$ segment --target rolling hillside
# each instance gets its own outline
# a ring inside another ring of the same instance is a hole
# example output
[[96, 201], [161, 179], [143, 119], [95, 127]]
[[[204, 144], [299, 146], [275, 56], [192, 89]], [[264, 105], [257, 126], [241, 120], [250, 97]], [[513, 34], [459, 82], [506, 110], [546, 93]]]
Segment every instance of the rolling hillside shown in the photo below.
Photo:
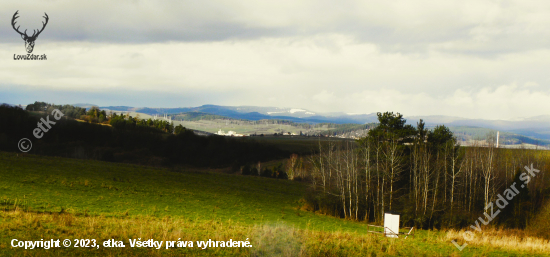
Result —
[[[418, 231], [415, 236], [407, 239], [391, 239], [367, 232], [366, 224], [317, 214], [307, 211], [301, 200], [307, 185], [298, 182], [218, 173], [210, 170], [174, 170], [131, 165], [0, 152], [0, 255], [36, 255], [41, 256], [74, 255], [157, 256], [189, 254], [195, 255], [254, 256], [355, 256], [378, 255], [424, 255], [503, 256], [527, 254], [544, 256], [544, 250], [509, 249], [493, 246], [470, 246], [460, 252], [453, 246], [446, 232]], [[25, 250], [11, 247], [11, 241], [14, 237], [19, 240], [80, 239], [96, 239], [99, 243], [112, 239], [125, 242], [126, 248], [65, 248]], [[211, 247], [204, 249], [193, 247], [162, 249], [129, 247], [128, 239], [144, 240], [174, 241], [227, 240], [248, 240], [252, 248], [229, 248]]]

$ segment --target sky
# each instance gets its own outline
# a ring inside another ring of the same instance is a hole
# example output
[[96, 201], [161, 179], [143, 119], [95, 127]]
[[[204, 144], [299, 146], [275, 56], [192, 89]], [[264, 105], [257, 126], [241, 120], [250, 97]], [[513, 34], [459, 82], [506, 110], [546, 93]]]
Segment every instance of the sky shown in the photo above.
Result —
[[[171, 1], [107, 0], [85, 1], [66, 0], [32, 1], [19, 0], [0, 2], [0, 102], [25, 105], [38, 100], [58, 104], [90, 103], [102, 106], [167, 107], [191, 107], [206, 104], [237, 106], [245, 105], [299, 108], [317, 112], [369, 113], [390, 111], [402, 113], [406, 116], [441, 115], [488, 119], [512, 119], [550, 114], [550, 1], [490, 1], [482, 0], [440, 1], [406, 0], [384, 1], [267, 0], [257, 1]], [[41, 28], [45, 12], [50, 20], [36, 41], [33, 54], [47, 56], [47, 60], [14, 60], [14, 55], [26, 55], [24, 40], [12, 29], [11, 20], [17, 10], [19, 17], [16, 21], [21, 31]]]

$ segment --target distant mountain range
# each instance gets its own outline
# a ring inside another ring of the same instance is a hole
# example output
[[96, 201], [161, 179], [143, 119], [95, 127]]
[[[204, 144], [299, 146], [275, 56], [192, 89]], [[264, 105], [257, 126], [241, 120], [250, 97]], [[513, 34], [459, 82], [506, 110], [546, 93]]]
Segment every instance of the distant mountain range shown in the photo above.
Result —
[[102, 109], [117, 111], [127, 111], [143, 113], [151, 115], [160, 114], [174, 114], [190, 112], [199, 112], [218, 115], [235, 119], [257, 120], [270, 119], [280, 119], [303, 123], [335, 123], [339, 124], [350, 123], [355, 123], [359, 124], [372, 122], [376, 122], [377, 118], [376, 114], [363, 114], [357, 115], [337, 114], [318, 114], [309, 110], [293, 108], [262, 107], [246, 106], [239, 106], [235, 107], [231, 106], [205, 105], [197, 107], [173, 108], [156, 108], [140, 107], [118, 106], [111, 106], [99, 107]]
[[472, 119], [467, 119], [458, 117], [440, 116], [415, 116], [407, 117], [408, 121], [418, 121], [421, 117], [426, 123], [426, 125], [431, 126], [442, 124], [451, 127], [477, 127], [486, 128], [513, 133], [536, 138], [550, 140], [550, 115], [546, 115], [542, 116], [538, 116], [519, 119], [511, 121], [507, 120], [494, 120]]
[[[259, 107], [253, 106], [230, 106], [204, 105], [197, 107], [171, 108], [156, 108], [140, 107], [118, 106], [107, 106], [99, 108], [115, 111], [134, 112], [144, 113], [151, 115], [174, 114], [190, 112], [198, 112], [218, 115], [235, 119], [255, 120], [270, 119], [276, 119], [287, 120], [299, 123], [332, 123], [341, 124], [350, 123], [361, 124], [377, 122], [377, 113], [365, 114], [325, 113], [319, 113], [314, 111], [298, 108]], [[485, 128], [545, 140], [550, 140], [550, 115], [531, 117], [514, 120], [496, 120], [470, 119], [458, 117], [435, 115], [430, 116], [405, 116], [408, 123], [414, 126], [422, 118], [428, 127], [432, 127], [438, 125], [445, 125], [452, 128], [462, 128], [466, 127], [481, 128]], [[77, 104], [77, 106], [90, 108], [92, 104]]]

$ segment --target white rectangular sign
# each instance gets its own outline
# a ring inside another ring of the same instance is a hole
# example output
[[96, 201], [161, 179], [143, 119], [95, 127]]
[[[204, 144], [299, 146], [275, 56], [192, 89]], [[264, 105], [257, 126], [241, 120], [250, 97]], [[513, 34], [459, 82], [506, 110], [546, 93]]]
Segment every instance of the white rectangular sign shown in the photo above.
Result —
[[392, 237], [396, 238], [398, 237], [399, 229], [399, 223], [400, 215], [395, 214], [385, 213], [384, 220], [384, 232], [387, 237]]

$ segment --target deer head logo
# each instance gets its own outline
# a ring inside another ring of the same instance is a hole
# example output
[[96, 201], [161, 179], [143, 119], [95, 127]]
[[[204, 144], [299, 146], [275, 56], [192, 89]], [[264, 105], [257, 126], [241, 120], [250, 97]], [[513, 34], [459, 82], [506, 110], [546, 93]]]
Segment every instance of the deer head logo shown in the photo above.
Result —
[[47, 24], [49, 19], [48, 15], [45, 12], [45, 16], [42, 16], [45, 18], [45, 22], [41, 22], [44, 24], [43, 25], [42, 29], [38, 30], [33, 30], [33, 35], [29, 37], [26, 33], [27, 29], [23, 33], [19, 31], [19, 25], [17, 28], [15, 27], [16, 23], [15, 19], [19, 18], [18, 13], [18, 11], [16, 11], [12, 19], [12, 26], [14, 30], [20, 34], [22, 38], [25, 42], [25, 46], [26, 50], [28, 53], [32, 53], [35, 43], [35, 41], [42, 31], [43, 31]]

